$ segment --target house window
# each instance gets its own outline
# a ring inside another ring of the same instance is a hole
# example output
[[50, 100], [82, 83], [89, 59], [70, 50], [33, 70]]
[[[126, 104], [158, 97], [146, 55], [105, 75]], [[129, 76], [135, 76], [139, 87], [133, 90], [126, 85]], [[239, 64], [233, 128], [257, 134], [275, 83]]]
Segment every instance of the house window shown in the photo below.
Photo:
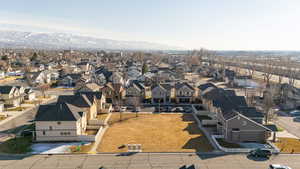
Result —
[[238, 128], [232, 128], [232, 131], [240, 131], [240, 129]]
[[47, 132], [43, 131], [43, 135], [46, 135], [46, 133]]
[[49, 126], [49, 130], [52, 130], [53, 129], [52, 126]]
[[59, 121], [56, 123], [59, 125], [62, 123]]

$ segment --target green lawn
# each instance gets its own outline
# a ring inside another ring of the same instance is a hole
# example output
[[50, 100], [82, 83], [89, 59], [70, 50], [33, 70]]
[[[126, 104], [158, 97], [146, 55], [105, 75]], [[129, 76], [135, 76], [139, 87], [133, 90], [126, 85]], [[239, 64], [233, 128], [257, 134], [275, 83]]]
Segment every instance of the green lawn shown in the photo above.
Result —
[[18, 154], [23, 154], [31, 151], [32, 137], [20, 137], [18, 138], [13, 138], [1, 144], [0, 145], [0, 153]]

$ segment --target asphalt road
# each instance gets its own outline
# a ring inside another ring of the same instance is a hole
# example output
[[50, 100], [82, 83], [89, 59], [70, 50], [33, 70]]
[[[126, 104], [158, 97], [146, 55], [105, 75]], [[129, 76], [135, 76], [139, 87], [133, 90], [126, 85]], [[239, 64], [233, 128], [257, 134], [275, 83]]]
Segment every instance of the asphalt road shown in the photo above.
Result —
[[276, 121], [277, 125], [278, 123], [279, 125], [290, 133], [298, 137], [299, 139], [300, 137], [300, 122], [295, 122], [293, 121], [293, 117], [283, 116], [279, 116], [277, 120]]
[[268, 169], [268, 164], [282, 164], [287, 165], [295, 169], [300, 169], [300, 155], [280, 155], [271, 157], [269, 160], [257, 161], [249, 159], [244, 154], [226, 155], [211, 155], [205, 154], [201, 155], [191, 154], [165, 154], [143, 153], [141, 154], [136, 154], [129, 156], [121, 156], [106, 154], [108, 155], [50, 155], [52, 156], [44, 155], [39, 155], [24, 157], [20, 157], [0, 156], [0, 167], [3, 169], [98, 169], [102, 166], [106, 167], [106, 169], [178, 169], [184, 165], [189, 165], [193, 164], [200, 169]]
[[296, 122], [294, 121], [294, 117], [289, 116], [287, 113], [283, 112], [279, 111], [281, 112], [277, 112], [278, 115], [276, 121], [273, 121], [277, 124], [283, 128], [290, 133], [298, 137], [299, 139], [300, 137], [300, 132], [299, 134], [300, 128], [300, 122]]

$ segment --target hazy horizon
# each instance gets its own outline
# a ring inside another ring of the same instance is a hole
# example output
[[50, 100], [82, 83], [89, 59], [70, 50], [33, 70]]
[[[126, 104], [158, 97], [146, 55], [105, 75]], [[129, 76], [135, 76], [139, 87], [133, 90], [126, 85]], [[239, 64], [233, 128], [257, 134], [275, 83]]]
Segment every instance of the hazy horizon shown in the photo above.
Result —
[[98, 1], [94, 0], [86, 1], [73, 0], [73, 1], [56, 0], [46, 1], [30, 0], [22, 2], [13, 0], [9, 1], [4, 1], [0, 7], [0, 24], [13, 25], [22, 25], [14, 29], [33, 31], [53, 31], [65, 33], [69, 33], [108, 39], [127, 41], [143, 41], [162, 44], [190, 49], [198, 49], [202, 47], [214, 50], [260, 50], [299, 51], [297, 41], [300, 37], [300, 25], [297, 21], [300, 16], [300, 12], [296, 7], [300, 5], [300, 1], [294, 0], [281, 1], [261, 0], [247, 0], [243, 1], [235, 0], [215, 0], [211, 1], [205, 0], [191, 0], [187, 2], [176, 0], [169, 0], [161, 1], [157, 0], [140, 2], [136, 0], [128, 1]]

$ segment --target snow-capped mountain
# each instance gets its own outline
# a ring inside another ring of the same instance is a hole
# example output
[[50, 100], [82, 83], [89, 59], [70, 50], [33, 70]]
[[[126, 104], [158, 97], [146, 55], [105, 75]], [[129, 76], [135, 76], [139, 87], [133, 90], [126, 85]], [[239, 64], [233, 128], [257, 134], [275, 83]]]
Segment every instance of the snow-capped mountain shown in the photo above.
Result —
[[113, 49], [136, 50], [181, 50], [181, 48], [160, 44], [147, 42], [133, 41], [121, 41], [108, 39], [104, 39], [86, 36], [82, 36], [78, 35], [63, 33], [42, 33], [36, 32], [14, 31], [0, 30], [0, 47], [21, 48], [27, 48], [50, 49], [68, 49], [72, 48], [81, 49]]

